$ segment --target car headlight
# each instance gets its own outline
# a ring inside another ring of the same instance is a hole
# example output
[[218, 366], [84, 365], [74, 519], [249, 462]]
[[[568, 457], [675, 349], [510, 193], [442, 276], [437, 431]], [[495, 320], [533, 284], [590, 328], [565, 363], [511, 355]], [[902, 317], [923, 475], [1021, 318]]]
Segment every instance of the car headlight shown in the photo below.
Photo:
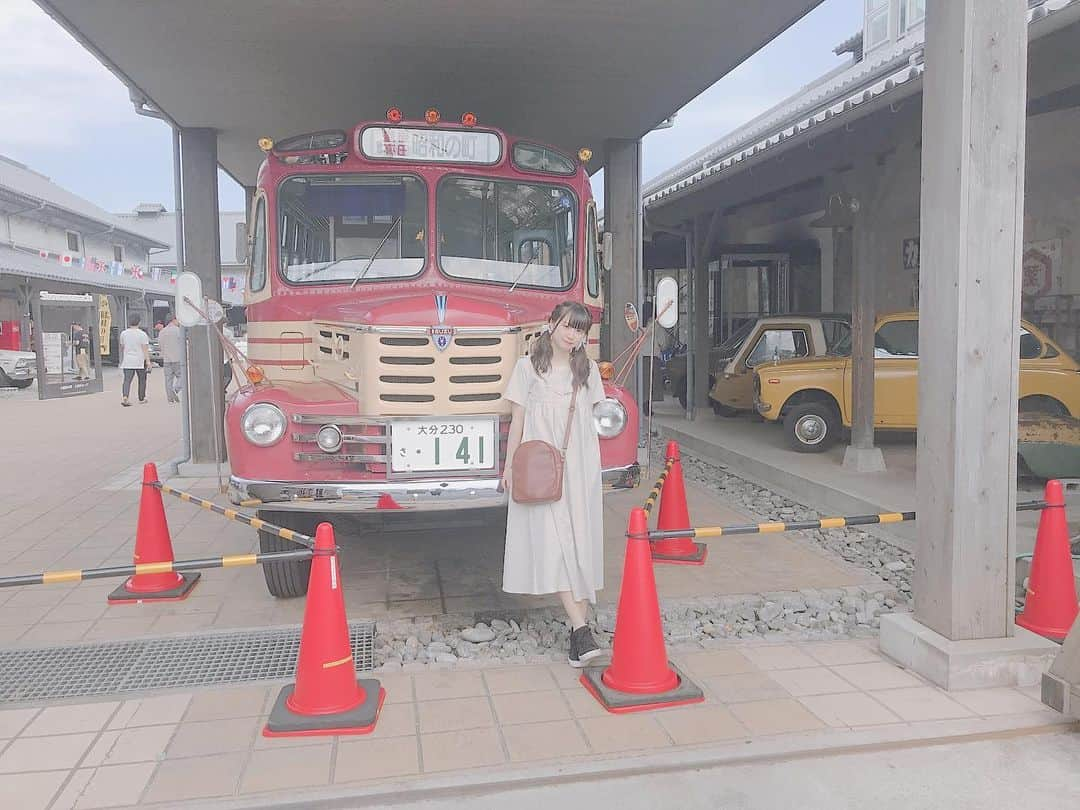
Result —
[[622, 433], [626, 426], [627, 420], [627, 413], [624, 407], [617, 399], [609, 398], [594, 405], [593, 412], [594, 422], [598, 435], [602, 438], [612, 438]]
[[253, 444], [262, 447], [273, 445], [283, 437], [286, 427], [286, 418], [280, 409], [270, 403], [257, 403], [248, 407], [244, 413], [241, 422], [241, 429], [246, 439]]
[[343, 436], [341, 430], [335, 425], [330, 424], [320, 428], [316, 435], [316, 442], [320, 449], [328, 453], [332, 453], [336, 452], [341, 448], [343, 441]]

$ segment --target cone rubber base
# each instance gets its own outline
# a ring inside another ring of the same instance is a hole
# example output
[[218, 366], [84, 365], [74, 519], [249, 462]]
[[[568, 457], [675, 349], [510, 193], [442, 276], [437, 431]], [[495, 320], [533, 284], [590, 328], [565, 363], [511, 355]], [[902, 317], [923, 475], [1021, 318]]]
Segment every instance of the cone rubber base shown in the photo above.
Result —
[[201, 572], [181, 574], [182, 580], [176, 587], [158, 592], [151, 592], [141, 593], [127, 589], [128, 579], [112, 592], [107, 599], [108, 604], [121, 604], [156, 601], [181, 601], [187, 598], [201, 577]]
[[365, 692], [365, 700], [358, 706], [345, 712], [323, 715], [299, 715], [286, 708], [286, 701], [293, 692], [296, 684], [290, 684], [281, 690], [262, 732], [263, 737], [313, 736], [326, 735], [361, 735], [371, 733], [375, 728], [386, 694], [377, 679], [358, 679], [358, 684]]
[[1061, 627], [1048, 626], [1028, 621], [1021, 615], [1016, 617], [1015, 624], [1024, 628], [1030, 631], [1053, 641], [1062, 642], [1070, 632], [1072, 625]]
[[654, 563], [691, 565], [704, 565], [708, 554], [708, 546], [704, 543], [693, 543], [695, 551], [691, 554], [667, 554], [660, 552], [657, 548], [658, 544], [653, 544], [651, 548], [652, 559]]
[[607, 667], [594, 667], [585, 669], [580, 677], [580, 682], [598, 701], [608, 712], [618, 714], [644, 711], [703, 702], [704, 698], [702, 690], [685, 676], [670, 660], [667, 665], [675, 672], [679, 679], [679, 684], [673, 690], [657, 693], [634, 693], [615, 691], [603, 683], [602, 676]]

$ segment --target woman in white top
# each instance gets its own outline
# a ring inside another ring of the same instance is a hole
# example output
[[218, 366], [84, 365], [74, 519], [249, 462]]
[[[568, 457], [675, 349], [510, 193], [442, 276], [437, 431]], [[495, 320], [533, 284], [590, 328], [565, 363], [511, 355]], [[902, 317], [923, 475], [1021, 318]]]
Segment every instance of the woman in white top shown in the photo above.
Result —
[[129, 397], [132, 379], [138, 376], [138, 396], [140, 404], [147, 402], [146, 391], [147, 374], [151, 364], [149, 352], [149, 336], [139, 326], [141, 319], [140, 314], [131, 314], [128, 320], [128, 327], [120, 334], [120, 367], [123, 371], [122, 405], [126, 407], [131, 405]]
[[[558, 305], [531, 347], [530, 356], [518, 359], [504, 397], [512, 403], [512, 418], [508, 440], [504, 484], [510, 494], [505, 548], [503, 589], [509, 593], [538, 594], [558, 593], [571, 623], [569, 663], [577, 668], [601, 653], [586, 623], [586, 609], [603, 585], [602, 481], [599, 442], [593, 418], [593, 405], [606, 399], [598, 367], [586, 355], [585, 346], [593, 318], [581, 303], [568, 301]], [[522, 441], [541, 440], [561, 449], [575, 389], [577, 399], [565, 455], [561, 500], [552, 503], [524, 504], [513, 501], [512, 459]]]

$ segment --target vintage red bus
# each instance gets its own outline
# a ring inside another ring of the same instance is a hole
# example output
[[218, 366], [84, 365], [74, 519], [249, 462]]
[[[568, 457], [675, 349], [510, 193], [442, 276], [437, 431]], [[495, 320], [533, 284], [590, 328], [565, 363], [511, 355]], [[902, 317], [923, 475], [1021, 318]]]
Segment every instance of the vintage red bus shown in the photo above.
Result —
[[[500, 483], [510, 408], [501, 395], [512, 368], [556, 303], [570, 298], [584, 303], [594, 315], [589, 352], [597, 358], [603, 302], [596, 209], [583, 159], [479, 124], [468, 112], [459, 123], [447, 124], [431, 109], [422, 121], [406, 121], [392, 108], [384, 121], [361, 123], [350, 131], [319, 132], [259, 145], [266, 151], [251, 209], [247, 291], [249, 382], [230, 397], [225, 418], [233, 503], [258, 506], [261, 518], [308, 532], [320, 517], [343, 512], [444, 510], [505, 505]], [[625, 389], [611, 382], [611, 366], [603, 365], [607, 398], [595, 411], [606, 486], [620, 489], [638, 484], [638, 409]], [[264, 566], [270, 591], [277, 596], [301, 595], [307, 587], [304, 564]], [[286, 549], [289, 543], [261, 532], [262, 550]]]

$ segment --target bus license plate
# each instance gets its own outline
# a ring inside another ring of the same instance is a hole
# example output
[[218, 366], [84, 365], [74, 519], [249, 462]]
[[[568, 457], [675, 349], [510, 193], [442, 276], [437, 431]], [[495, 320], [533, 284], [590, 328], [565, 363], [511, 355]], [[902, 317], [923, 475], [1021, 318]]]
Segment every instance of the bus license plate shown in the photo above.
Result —
[[392, 471], [396, 473], [478, 470], [494, 470], [497, 456], [496, 437], [496, 421], [494, 417], [455, 419], [395, 420], [392, 425]]

